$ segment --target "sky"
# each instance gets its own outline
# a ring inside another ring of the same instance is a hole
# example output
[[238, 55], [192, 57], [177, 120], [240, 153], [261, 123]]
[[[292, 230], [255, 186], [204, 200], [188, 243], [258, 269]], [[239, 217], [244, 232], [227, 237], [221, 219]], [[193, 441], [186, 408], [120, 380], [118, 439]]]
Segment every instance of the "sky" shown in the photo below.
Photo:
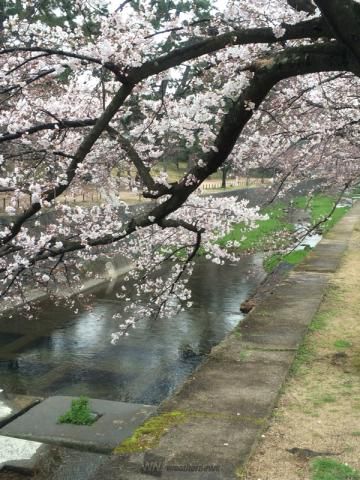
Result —
[[[115, 10], [122, 2], [122, 0], [109, 0], [111, 11]], [[215, 0], [214, 3], [218, 8], [221, 8], [226, 2], [226, 0]]]

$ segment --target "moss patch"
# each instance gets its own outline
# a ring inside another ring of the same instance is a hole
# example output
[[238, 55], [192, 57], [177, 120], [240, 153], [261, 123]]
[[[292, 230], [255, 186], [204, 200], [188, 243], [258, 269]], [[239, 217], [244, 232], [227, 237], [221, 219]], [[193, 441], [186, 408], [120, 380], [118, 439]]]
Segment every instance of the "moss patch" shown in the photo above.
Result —
[[289, 371], [290, 375], [297, 375], [300, 371], [304, 365], [309, 364], [312, 358], [314, 353], [313, 349], [307, 340], [306, 338], [300, 347], [299, 347], [293, 363], [291, 366]]
[[119, 446], [115, 448], [114, 453], [119, 454], [125, 454], [137, 452], [149, 449], [158, 444], [162, 436], [172, 427], [186, 421], [187, 416], [184, 412], [176, 411], [172, 411], [151, 418], [135, 430], [132, 436], [122, 442]]
[[250, 355], [250, 352], [245, 350], [243, 351], [241, 351], [239, 355], [239, 360], [242, 361], [246, 360]]

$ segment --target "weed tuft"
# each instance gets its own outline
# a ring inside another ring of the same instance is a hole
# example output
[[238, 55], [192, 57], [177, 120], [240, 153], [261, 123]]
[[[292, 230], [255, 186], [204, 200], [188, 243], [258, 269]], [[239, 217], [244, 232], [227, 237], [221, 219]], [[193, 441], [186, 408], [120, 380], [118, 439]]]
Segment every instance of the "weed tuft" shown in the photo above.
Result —
[[89, 400], [87, 397], [81, 396], [81, 397], [72, 401], [70, 410], [63, 415], [59, 417], [58, 422], [64, 424], [64, 423], [78, 425], [85, 425], [89, 426], [93, 424], [97, 419], [97, 415], [90, 411]]

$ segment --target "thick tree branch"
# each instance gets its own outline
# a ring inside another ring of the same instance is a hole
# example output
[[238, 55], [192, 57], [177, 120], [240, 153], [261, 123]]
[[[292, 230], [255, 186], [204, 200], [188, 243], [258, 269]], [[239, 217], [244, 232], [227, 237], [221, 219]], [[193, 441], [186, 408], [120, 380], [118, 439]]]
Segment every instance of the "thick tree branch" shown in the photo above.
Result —
[[15, 47], [0, 50], [0, 55], [19, 52], [36, 52], [78, 59], [101, 65], [111, 71], [125, 84], [128, 78], [136, 81], [161, 72], [181, 63], [224, 48], [229, 45], [240, 45], [266, 43], [278, 43], [286, 40], [307, 39], [317, 39], [323, 37], [331, 38], [332, 34], [331, 31], [323, 20], [318, 18], [293, 25], [283, 25], [286, 31], [281, 40], [274, 35], [272, 28], [264, 28], [238, 29], [227, 33], [201, 40], [187, 46], [177, 48], [172, 51], [153, 60], [148, 61], [140, 67], [128, 71], [126, 75], [122, 71], [124, 66], [116, 65], [111, 62], [102, 63], [100, 59], [68, 51], [42, 47]]
[[[252, 115], [252, 111], [247, 107], [250, 101], [258, 107], [272, 87], [280, 80], [296, 75], [321, 71], [346, 70], [350, 68], [345, 50], [336, 44], [323, 44], [289, 49], [285, 49], [282, 53], [254, 64], [253, 68], [255, 76], [249, 88], [243, 93], [227, 115], [215, 143], [216, 152], [209, 153], [205, 158], [206, 168], [196, 167], [185, 176], [181, 182], [173, 187], [173, 193], [169, 200], [157, 207], [152, 214], [157, 220], [162, 219], [180, 207], [202, 181], [217, 170], [229, 155], [240, 133]], [[85, 158], [104, 130], [108, 129], [108, 124], [133, 90], [134, 86], [142, 80], [186, 61], [225, 47], [228, 43], [253, 43], [259, 41], [259, 29], [253, 29], [216, 37], [191, 46], [178, 49], [151, 62], [147, 62], [140, 67], [130, 70], [126, 82], [114, 97], [102, 115], [80, 145], [66, 172], [67, 183], [45, 192], [42, 197], [46, 202], [51, 202], [65, 191], [75, 176], [77, 167]], [[41, 209], [41, 204], [35, 203], [13, 222], [10, 233], [2, 239], [0, 245], [6, 244], [16, 236], [24, 223]], [[303, 35], [300, 31], [309, 29], [309, 23], [314, 27], [317, 37], [322, 29], [320, 21], [310, 21], [289, 27], [294, 37]], [[272, 42], [276, 41], [271, 29], [260, 29]], [[144, 219], [140, 219], [140, 224], [144, 223]]]
[[306, 21], [293, 25], [284, 25], [286, 32], [280, 39], [275, 36], [272, 28], [239, 29], [220, 35], [203, 40], [187, 46], [178, 48], [153, 60], [146, 62], [141, 66], [129, 72], [128, 77], [136, 81], [155, 75], [186, 61], [220, 50], [228, 46], [235, 45], [241, 45], [265, 43], [269, 44], [283, 42], [287, 40], [305, 39], [332, 38], [333, 34], [326, 24], [321, 18]]
[[127, 154], [129, 159], [134, 165], [138, 173], [138, 174], [147, 190], [142, 194], [146, 198], [156, 199], [166, 194], [171, 193], [172, 189], [162, 184], [155, 182], [153, 178], [150, 173], [150, 168], [146, 166], [134, 147], [130, 141], [118, 132], [112, 127], [108, 127], [108, 132], [113, 136], [117, 138], [123, 149]]
[[61, 119], [57, 122], [52, 122], [35, 125], [32, 127], [12, 133], [6, 133], [0, 136], [0, 143], [20, 138], [24, 135], [30, 135], [41, 131], [48, 130], [58, 130], [70, 128], [80, 128], [90, 126], [94, 126], [97, 120], [97, 119], [71, 120]]
[[322, 71], [326, 72], [333, 71], [352, 71], [353, 66], [344, 48], [337, 44], [332, 43], [328, 44], [314, 45], [287, 49], [283, 52], [257, 62], [252, 67], [255, 75], [250, 84], [241, 95], [224, 118], [222, 126], [215, 141], [215, 151], [211, 151], [203, 157], [204, 168], [196, 166], [189, 171], [178, 184], [174, 186], [172, 196], [162, 204], [154, 208], [148, 215], [160, 220], [176, 210], [185, 202], [188, 197], [207, 177], [216, 172], [219, 167], [226, 161], [244, 127], [253, 115], [253, 111], [248, 106], [251, 101], [257, 109], [261, 103], [276, 83], [292, 76], [301, 75]]
[[316, 10], [316, 9], [314, 5], [311, 0], [287, 0], [287, 3], [296, 10], [299, 11], [303, 11], [308, 13], [309, 14], [314, 14]]
[[127, 154], [129, 158], [134, 165], [137, 171], [145, 186], [150, 190], [155, 190], [155, 183], [151, 175], [150, 176], [149, 168], [145, 166], [141, 158], [133, 146], [130, 141], [113, 128], [109, 126], [107, 129], [110, 135], [118, 140], [120, 144], [123, 149]]
[[[217, 170], [227, 159], [244, 127], [251, 118], [254, 112], [248, 105], [251, 101], [257, 108], [276, 83], [289, 77], [323, 71], [352, 71], [353, 65], [349, 59], [345, 48], [335, 43], [291, 48], [264, 60], [260, 60], [253, 65], [254, 77], [248, 86], [225, 116], [222, 125], [215, 142], [215, 149], [204, 156], [203, 160], [205, 167], [196, 166], [187, 173], [179, 183], [174, 186], [171, 197], [151, 210], [131, 220], [122, 235], [118, 236], [113, 235], [89, 241], [90, 246], [104, 245], [118, 241], [133, 232], [138, 228], [145, 227], [155, 223], [161, 223], [167, 216], [181, 207], [189, 196], [206, 178]], [[85, 137], [67, 171], [68, 184], [74, 178], [77, 166], [86, 156], [100, 135], [107, 127], [110, 120], [131, 92], [131, 88], [123, 86], [120, 90], [90, 133]], [[25, 221], [40, 210], [40, 204], [34, 204], [15, 221], [11, 228], [11, 233], [3, 240], [2, 245], [14, 238]], [[47, 201], [51, 201], [63, 192], [69, 185], [60, 185], [56, 189], [46, 192], [45, 197]], [[84, 244], [80, 242], [75, 242], [68, 246], [66, 251], [73, 251], [84, 248]]]
[[333, 30], [336, 37], [347, 46], [357, 60], [360, 68], [360, 5], [352, 0], [315, 0], [315, 2], [320, 9], [323, 15]]

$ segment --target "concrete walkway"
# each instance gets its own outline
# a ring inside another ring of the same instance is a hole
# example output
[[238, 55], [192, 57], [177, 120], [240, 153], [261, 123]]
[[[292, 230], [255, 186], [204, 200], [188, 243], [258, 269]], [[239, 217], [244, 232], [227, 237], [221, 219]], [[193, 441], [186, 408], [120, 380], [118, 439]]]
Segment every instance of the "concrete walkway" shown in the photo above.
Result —
[[93, 475], [93, 480], [106, 478], [128, 480], [153, 478], [156, 468], [163, 479], [237, 479], [242, 477], [243, 467], [266, 426], [297, 350], [303, 339], [308, 327], [320, 304], [331, 274], [335, 272], [347, 247], [353, 229], [360, 216], [360, 202], [331, 230], [305, 261], [276, 286], [263, 303], [256, 307], [238, 327], [218, 346], [211, 353], [206, 363], [201, 366], [173, 397], [161, 405], [161, 413], [177, 412], [179, 422], [172, 425], [149, 452], [141, 451], [142, 440], [138, 442], [139, 450], [129, 454], [115, 455]]

